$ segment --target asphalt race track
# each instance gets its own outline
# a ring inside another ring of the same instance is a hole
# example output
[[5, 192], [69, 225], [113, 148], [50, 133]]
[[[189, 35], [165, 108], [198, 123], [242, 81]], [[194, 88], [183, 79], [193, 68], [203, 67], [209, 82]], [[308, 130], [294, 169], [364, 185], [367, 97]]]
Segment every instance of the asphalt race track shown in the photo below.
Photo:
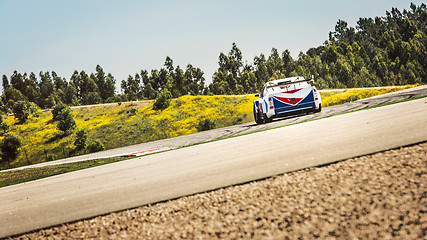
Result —
[[[56, 176], [16, 185], [0, 188], [0, 237], [8, 236], [63, 223], [166, 200], [263, 178], [299, 169], [330, 163], [349, 158], [425, 141], [427, 140], [427, 98], [420, 99], [336, 116], [236, 137], [160, 153]], [[327, 116], [329, 107], [320, 114], [303, 116], [298, 118], [323, 117]], [[258, 128], [272, 127], [279, 122], [296, 120], [294, 118], [254, 127]], [[237, 133], [246, 133], [244, 130]]]

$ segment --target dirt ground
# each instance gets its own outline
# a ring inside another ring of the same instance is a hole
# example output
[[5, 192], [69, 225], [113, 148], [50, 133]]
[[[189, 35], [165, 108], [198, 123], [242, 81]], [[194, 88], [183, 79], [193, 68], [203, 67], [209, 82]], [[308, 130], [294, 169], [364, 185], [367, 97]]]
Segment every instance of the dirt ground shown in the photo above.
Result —
[[347, 160], [321, 167], [308, 169], [281, 175], [263, 180], [226, 188], [147, 206], [123, 211], [37, 231], [16, 237], [16, 239], [84, 239], [92, 238], [101, 239], [243, 239], [310, 239], [314, 238], [329, 239], [425, 239], [427, 230], [427, 142], [411, 146]]

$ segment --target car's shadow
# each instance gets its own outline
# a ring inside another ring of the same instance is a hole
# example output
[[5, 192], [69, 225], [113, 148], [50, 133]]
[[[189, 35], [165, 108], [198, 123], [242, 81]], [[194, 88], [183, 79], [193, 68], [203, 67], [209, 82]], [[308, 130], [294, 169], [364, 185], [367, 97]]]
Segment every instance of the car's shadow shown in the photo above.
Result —
[[288, 113], [288, 114], [273, 118], [270, 122], [266, 123], [258, 124], [254, 122], [250, 125], [248, 126], [257, 126], [275, 123], [287, 120], [295, 119], [296, 120], [300, 117], [312, 115], [314, 119], [316, 115], [316, 113], [310, 112], [294, 112], [292, 113]]

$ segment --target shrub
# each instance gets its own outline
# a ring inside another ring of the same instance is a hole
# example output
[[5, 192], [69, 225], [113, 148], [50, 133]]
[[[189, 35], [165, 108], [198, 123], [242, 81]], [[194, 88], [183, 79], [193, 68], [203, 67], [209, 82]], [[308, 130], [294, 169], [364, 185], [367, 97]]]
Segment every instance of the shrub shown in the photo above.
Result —
[[28, 102], [29, 109], [31, 114], [34, 114], [38, 112], [40, 108], [39, 108], [37, 104], [33, 102]]
[[196, 127], [200, 133], [201, 130], [202, 131], [214, 129], [216, 126], [216, 122], [213, 120], [209, 118], [205, 118], [205, 119], [200, 120], [197, 126]]
[[52, 114], [52, 119], [53, 121], [57, 121], [61, 119], [61, 116], [59, 114], [62, 110], [68, 108], [68, 106], [62, 103], [55, 105], [51, 112]]
[[67, 109], [63, 109], [59, 114], [61, 115], [60, 118], [61, 118], [58, 123], [57, 126], [57, 128], [67, 134], [71, 132], [75, 127], [76, 129], [76, 123], [71, 112], [69, 108], [65, 108]]
[[74, 144], [76, 146], [77, 150], [80, 150], [85, 148], [87, 144], [87, 132], [83, 129], [82, 129], [77, 132]]
[[30, 111], [30, 107], [28, 102], [24, 101], [16, 101], [18, 102], [14, 102], [12, 107], [12, 111], [14, 114], [17, 119], [18, 117], [18, 119], [20, 123], [24, 123], [28, 118], [31, 112]]
[[171, 92], [166, 89], [165, 89], [160, 92], [160, 93], [157, 97], [153, 105], [153, 110], [162, 110], [167, 108], [168, 107], [169, 107], [172, 96]]
[[3, 132], [3, 134], [7, 132], [9, 129], [9, 127], [6, 122], [5, 123], [2, 116], [0, 116], [0, 130], [4, 131]]
[[49, 161], [53, 161], [54, 160], [54, 156], [50, 154], [48, 154], [47, 156], [46, 154], [46, 159], [44, 159], [48, 162]]
[[61, 103], [61, 104], [56, 105], [52, 111], [52, 118], [54, 121], [58, 121], [57, 128], [61, 131], [67, 134], [76, 127], [76, 123], [71, 112], [70, 108], [66, 105]]
[[89, 145], [87, 147], [88, 151], [91, 153], [105, 150], [105, 148], [101, 141], [98, 139], [95, 140], [89, 143]]
[[130, 108], [127, 112], [128, 113], [131, 115], [135, 115], [136, 114], [138, 110], [135, 108], [134, 107]]
[[1, 157], [2, 157], [2, 161], [9, 163], [16, 159], [19, 156], [20, 152], [20, 148], [22, 144], [21, 139], [17, 136], [13, 134], [7, 134], [4, 139], [0, 142], [0, 148], [2, 152]]

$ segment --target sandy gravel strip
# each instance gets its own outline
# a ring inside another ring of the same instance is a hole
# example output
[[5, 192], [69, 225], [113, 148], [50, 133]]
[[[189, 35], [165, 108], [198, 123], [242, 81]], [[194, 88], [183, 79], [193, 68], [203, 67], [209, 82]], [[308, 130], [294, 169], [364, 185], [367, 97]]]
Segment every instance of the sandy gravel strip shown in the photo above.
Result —
[[411, 146], [360, 157], [321, 167], [307, 169], [281, 175], [263, 180], [180, 198], [175, 200], [118, 212], [85, 220], [58, 226], [15, 237], [15, 239], [201, 239], [308, 239], [316, 238], [327, 239], [425, 239], [427, 230], [427, 142]]

